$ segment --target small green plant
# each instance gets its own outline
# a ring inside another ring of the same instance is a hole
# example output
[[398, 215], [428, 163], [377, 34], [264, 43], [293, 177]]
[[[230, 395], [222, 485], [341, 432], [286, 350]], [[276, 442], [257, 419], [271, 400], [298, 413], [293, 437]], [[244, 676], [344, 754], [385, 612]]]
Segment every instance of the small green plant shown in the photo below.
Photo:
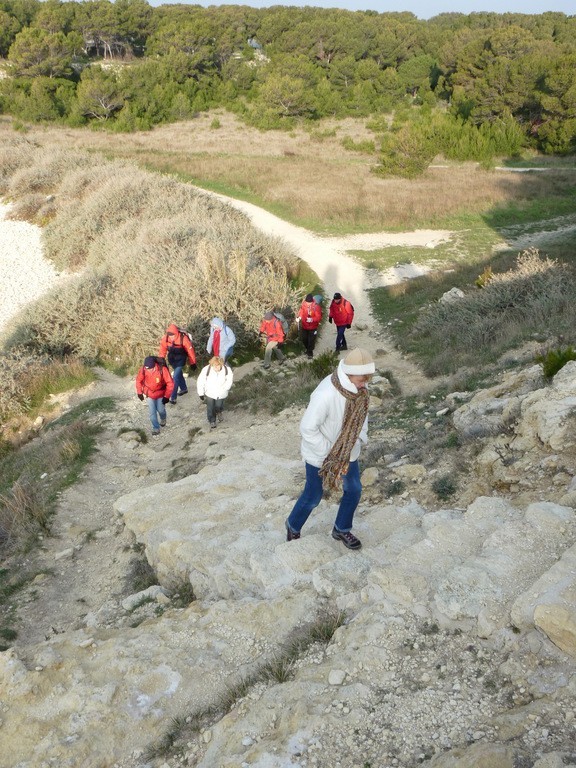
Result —
[[374, 154], [376, 150], [375, 143], [373, 140], [354, 141], [350, 136], [347, 136], [342, 139], [341, 143], [345, 150], [360, 152], [370, 154]]
[[489, 282], [493, 280], [494, 276], [491, 266], [487, 266], [479, 276], [475, 279], [475, 285], [480, 289], [484, 288]]
[[123, 434], [130, 432], [134, 432], [137, 433], [138, 437], [140, 443], [145, 444], [148, 442], [148, 438], [147, 434], [145, 430], [141, 428], [129, 427], [123, 427], [118, 430], [117, 435], [120, 436]]
[[551, 349], [536, 356], [535, 359], [542, 367], [544, 375], [547, 379], [552, 379], [564, 366], [567, 362], [576, 360], [576, 353], [571, 345], [564, 348]]
[[218, 118], [214, 118], [210, 123], [210, 127], [212, 130], [216, 130], [221, 128], [221, 122]]
[[432, 484], [432, 490], [440, 500], [444, 501], [450, 498], [457, 490], [457, 484], [451, 475], [447, 474], [435, 479]]
[[455, 432], [450, 432], [446, 439], [446, 443], [445, 444], [447, 448], [456, 448], [460, 446], [460, 441], [458, 433], [454, 431]]
[[154, 569], [150, 565], [145, 556], [145, 546], [139, 543], [134, 546], [135, 555], [130, 564], [130, 569], [126, 578], [126, 588], [132, 592], [140, 592], [159, 583]]
[[400, 478], [396, 478], [387, 484], [384, 490], [385, 496], [387, 498], [402, 494], [406, 489], [406, 485], [404, 481]]
[[184, 608], [188, 606], [197, 599], [194, 593], [192, 583], [188, 580], [183, 580], [177, 587], [172, 595], [172, 603], [175, 607]]

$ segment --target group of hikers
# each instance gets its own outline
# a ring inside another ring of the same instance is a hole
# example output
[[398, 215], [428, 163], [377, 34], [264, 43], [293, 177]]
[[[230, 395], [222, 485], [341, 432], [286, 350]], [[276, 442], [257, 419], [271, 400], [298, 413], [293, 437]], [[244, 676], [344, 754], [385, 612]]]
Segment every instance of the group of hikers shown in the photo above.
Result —
[[[161, 427], [166, 425], [166, 404], [176, 405], [177, 397], [189, 394], [183, 368], [188, 364], [192, 372], [197, 370], [196, 354], [190, 334], [175, 324], [170, 324], [160, 342], [158, 356], [147, 356], [136, 377], [136, 391], [139, 399], [147, 401], [153, 436], [160, 434]], [[222, 319], [215, 317], [210, 322], [210, 333], [206, 348], [207, 353], [211, 356], [207, 365], [201, 369], [196, 382], [197, 392], [201, 400], [206, 404], [207, 418], [211, 428], [215, 428], [217, 420], [222, 421], [224, 401], [233, 383], [233, 371], [226, 361], [232, 356], [236, 339], [234, 332]], [[168, 366], [172, 367], [171, 374]]]
[[[335, 371], [323, 379], [313, 392], [300, 424], [302, 458], [305, 464], [306, 478], [304, 488], [285, 522], [287, 542], [300, 539], [302, 528], [325, 494], [341, 488], [342, 494], [331, 535], [351, 550], [361, 549], [361, 542], [352, 532], [353, 518], [362, 493], [358, 460], [362, 444], [367, 442], [369, 396], [367, 386], [375, 371], [375, 362], [367, 350], [355, 347], [340, 361]], [[190, 335], [175, 324], [170, 324], [161, 340], [158, 356], [147, 356], [136, 377], [136, 392], [140, 400], [147, 400], [153, 435], [157, 435], [166, 423], [166, 404], [177, 404], [177, 397], [189, 393], [183, 371], [187, 363], [192, 371], [197, 370], [196, 355]], [[212, 357], [197, 377], [197, 393], [206, 405], [207, 418], [212, 430], [223, 418], [224, 402], [233, 383], [233, 372], [227, 361], [233, 353], [236, 340], [234, 332], [222, 319], [215, 317], [211, 322], [206, 351]], [[269, 369], [273, 353], [281, 366], [286, 358], [281, 349], [287, 334], [287, 322], [279, 312], [269, 311], [263, 317], [259, 330], [265, 345], [263, 367]], [[321, 297], [307, 294], [300, 307], [297, 317], [300, 339], [308, 357], [312, 358], [322, 314]], [[350, 328], [354, 317], [354, 306], [337, 291], [331, 301], [328, 320], [336, 326], [336, 351], [347, 351], [345, 331]]]

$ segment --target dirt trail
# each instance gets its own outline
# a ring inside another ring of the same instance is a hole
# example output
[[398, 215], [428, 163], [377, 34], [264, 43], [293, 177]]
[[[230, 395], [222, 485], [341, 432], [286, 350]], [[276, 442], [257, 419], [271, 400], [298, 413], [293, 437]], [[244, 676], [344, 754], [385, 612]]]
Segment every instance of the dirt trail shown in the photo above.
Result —
[[[118, 603], [132, 590], [126, 579], [137, 557], [128, 534], [113, 512], [113, 502], [122, 495], [143, 486], [168, 481], [180, 465], [187, 474], [199, 459], [205, 463], [220, 444], [259, 448], [290, 459], [299, 455], [298, 412], [293, 418], [265, 419], [237, 409], [213, 432], [207, 429], [205, 409], [195, 394], [193, 379], [190, 393], [168, 411], [168, 423], [160, 435], [143, 444], [118, 435], [121, 429], [143, 429], [149, 433], [147, 410], [135, 396], [133, 381], [98, 369], [99, 381], [63, 399], [63, 407], [98, 397], [112, 397], [117, 405], [115, 411], [102, 417], [97, 452], [77, 484], [63, 493], [50, 535], [30, 557], [32, 569], [43, 571], [23, 596], [19, 612], [18, 644], [21, 648], [57, 633], [94, 624], [116, 626], [122, 613]], [[426, 378], [412, 362], [402, 356], [373, 317], [366, 290], [376, 285], [375, 276], [347, 255], [346, 249], [377, 248], [392, 244], [420, 244], [432, 247], [450, 233], [423, 231], [417, 233], [356, 235], [346, 238], [321, 238], [249, 204], [225, 198], [228, 203], [244, 211], [256, 226], [268, 234], [282, 237], [309, 264], [323, 282], [328, 298], [338, 289], [353, 301], [357, 313], [353, 328], [347, 333], [349, 347], [360, 345], [374, 352], [379, 370], [392, 372], [405, 394], [424, 393], [439, 384]], [[378, 284], [391, 283], [411, 276], [409, 266], [377, 275]], [[335, 335], [334, 326], [326, 324], [317, 350], [333, 349]], [[235, 370], [236, 380], [260, 365], [258, 360]], [[275, 438], [280, 428], [284, 436], [281, 446]]]
[[[451, 238], [451, 232], [444, 230], [420, 230], [403, 233], [379, 233], [359, 234], [342, 237], [321, 237], [301, 227], [291, 224], [252, 204], [198, 189], [247, 214], [253, 225], [268, 235], [279, 237], [292, 247], [299, 258], [306, 262], [319, 277], [328, 300], [338, 290], [355, 306], [355, 323], [347, 333], [348, 347], [361, 346], [378, 356], [379, 369], [391, 371], [404, 394], [418, 394], [434, 388], [439, 382], [428, 379], [416, 365], [397, 351], [392, 340], [373, 316], [367, 289], [398, 283], [428, 272], [427, 267], [405, 264], [380, 272], [366, 269], [347, 253], [351, 250], [372, 250], [390, 246], [418, 246], [433, 248]], [[316, 347], [319, 352], [334, 348], [335, 332], [333, 325], [325, 325]], [[326, 313], [329, 301], [325, 301], [324, 308]]]

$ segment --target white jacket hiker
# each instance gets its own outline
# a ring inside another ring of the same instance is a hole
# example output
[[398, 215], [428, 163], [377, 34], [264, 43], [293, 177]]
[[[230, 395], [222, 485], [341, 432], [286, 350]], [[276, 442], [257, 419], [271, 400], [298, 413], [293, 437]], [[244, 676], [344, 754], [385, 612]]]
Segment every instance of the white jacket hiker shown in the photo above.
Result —
[[224, 401], [228, 394], [233, 382], [233, 372], [231, 368], [225, 364], [221, 357], [212, 357], [208, 364], [201, 371], [197, 379], [197, 391], [200, 398], [206, 402], [207, 410], [207, 418], [211, 428], [216, 428], [216, 420], [223, 421], [223, 415]]
[[[301, 443], [301, 454], [304, 461], [316, 467], [321, 467], [325, 459], [341, 432], [346, 404], [346, 399], [332, 385], [331, 376], [327, 376], [317, 387], [312, 394], [308, 406], [300, 423]], [[360, 454], [362, 443], [366, 444], [368, 439], [368, 418], [364, 422], [358, 438], [350, 454], [350, 461], [356, 461]], [[343, 388], [353, 393], [358, 391], [343, 370], [344, 360], [339, 363], [337, 370], [338, 379]]]

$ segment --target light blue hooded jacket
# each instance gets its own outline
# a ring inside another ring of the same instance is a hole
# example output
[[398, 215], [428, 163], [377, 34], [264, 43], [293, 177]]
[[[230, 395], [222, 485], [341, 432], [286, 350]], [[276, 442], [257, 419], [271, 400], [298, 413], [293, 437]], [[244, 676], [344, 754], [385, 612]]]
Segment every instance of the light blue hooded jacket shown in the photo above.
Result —
[[236, 341], [235, 335], [231, 328], [225, 324], [223, 320], [215, 316], [211, 321], [210, 326], [210, 334], [206, 348], [208, 354], [213, 355], [213, 348], [214, 332], [216, 329], [220, 329], [220, 348], [218, 356], [226, 360], [231, 354]]

